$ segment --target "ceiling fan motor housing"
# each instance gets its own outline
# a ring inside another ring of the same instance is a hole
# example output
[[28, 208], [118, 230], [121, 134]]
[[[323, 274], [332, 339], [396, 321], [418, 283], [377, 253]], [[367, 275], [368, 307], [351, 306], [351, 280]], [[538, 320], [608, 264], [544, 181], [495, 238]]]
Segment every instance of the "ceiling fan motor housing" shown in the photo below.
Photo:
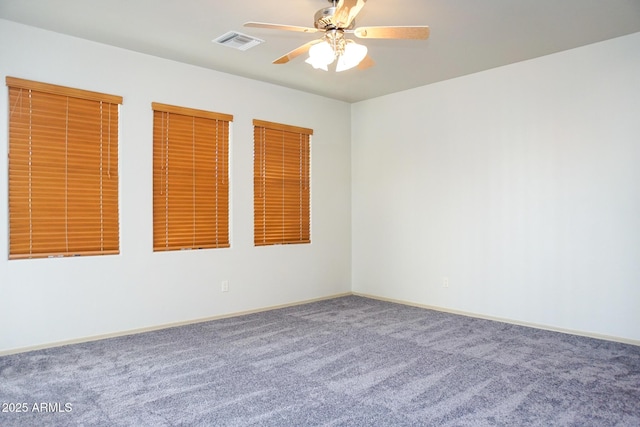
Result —
[[[329, 30], [336, 29], [336, 26], [333, 24], [332, 19], [335, 14], [336, 6], [332, 6], [330, 7], [324, 8], [317, 11], [314, 16], [314, 25], [316, 29], [323, 30]], [[355, 24], [355, 19], [353, 19], [349, 26], [341, 29], [346, 30], [350, 30], [354, 28]]]

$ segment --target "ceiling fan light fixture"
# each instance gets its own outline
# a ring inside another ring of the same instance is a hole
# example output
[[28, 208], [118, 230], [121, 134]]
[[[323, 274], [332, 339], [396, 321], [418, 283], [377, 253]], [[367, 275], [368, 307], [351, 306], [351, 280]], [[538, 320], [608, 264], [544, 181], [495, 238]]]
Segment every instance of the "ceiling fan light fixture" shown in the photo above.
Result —
[[333, 49], [329, 43], [325, 42], [321, 42], [314, 45], [309, 49], [309, 58], [305, 62], [311, 65], [316, 69], [322, 69], [328, 72], [328, 65], [334, 62], [335, 58], [335, 53]]
[[366, 46], [358, 44], [350, 40], [345, 40], [342, 44], [343, 46], [337, 53], [334, 47], [329, 41], [325, 40], [312, 46], [309, 50], [309, 57], [305, 62], [311, 65], [316, 69], [320, 69], [328, 71], [328, 66], [334, 62], [337, 58], [336, 72], [339, 72], [350, 69], [358, 65], [366, 56], [368, 50]]
[[338, 72], [350, 69], [358, 65], [366, 56], [368, 50], [366, 46], [358, 44], [350, 40], [348, 40], [343, 53], [339, 56], [336, 68], [336, 72]]

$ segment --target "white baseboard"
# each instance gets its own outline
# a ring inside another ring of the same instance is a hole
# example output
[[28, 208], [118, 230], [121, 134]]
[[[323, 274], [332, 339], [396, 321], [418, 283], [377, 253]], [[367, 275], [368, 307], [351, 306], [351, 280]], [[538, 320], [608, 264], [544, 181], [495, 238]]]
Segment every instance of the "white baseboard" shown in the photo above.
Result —
[[621, 337], [611, 336], [600, 334], [582, 331], [559, 328], [547, 325], [525, 322], [473, 313], [455, 310], [442, 307], [433, 306], [406, 301], [372, 295], [364, 293], [352, 292], [352, 294], [357, 296], [405, 305], [459, 315], [476, 318], [501, 322], [511, 324], [562, 333], [621, 343], [640, 346], [640, 340], [635, 340]]
[[14, 354], [94, 341], [154, 331], [210, 321], [246, 315], [295, 306], [352, 295], [383, 301], [432, 310], [471, 317], [528, 327], [562, 333], [640, 346], [640, 341], [636, 340], [581, 331], [559, 328], [551, 326], [519, 321], [450, 309], [442, 307], [433, 306], [357, 292], [347, 292], [334, 295], [256, 309], [203, 318], [194, 319], [181, 322], [176, 322], [141, 328], [62, 341], [1, 351], [0, 356], [4, 356]]

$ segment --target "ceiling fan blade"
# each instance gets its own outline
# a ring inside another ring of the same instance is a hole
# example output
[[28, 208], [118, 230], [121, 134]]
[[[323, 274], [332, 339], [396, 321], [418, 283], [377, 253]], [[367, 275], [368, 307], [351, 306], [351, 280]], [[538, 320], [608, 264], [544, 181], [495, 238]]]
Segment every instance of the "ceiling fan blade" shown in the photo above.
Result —
[[357, 65], [357, 69], [362, 70], [369, 68], [375, 65], [375, 63], [372, 58], [368, 55], [366, 55], [364, 59]]
[[336, 7], [335, 13], [332, 18], [332, 22], [336, 27], [341, 28], [348, 28], [353, 20], [363, 7], [365, 4], [366, 0], [340, 0]]
[[243, 25], [246, 27], [260, 28], [269, 29], [300, 32], [311, 33], [318, 32], [318, 29], [314, 28], [297, 26], [285, 25], [267, 23], [257, 22], [247, 22]]
[[272, 62], [275, 64], [283, 64], [288, 62], [298, 56], [304, 54], [309, 51], [310, 48], [315, 44], [319, 43], [323, 41], [323, 39], [317, 39], [304, 44], [286, 54]]
[[398, 39], [428, 39], [430, 32], [429, 26], [391, 26], [379, 27], [375, 27], [360, 27], [355, 29], [354, 32], [355, 36], [359, 38]]

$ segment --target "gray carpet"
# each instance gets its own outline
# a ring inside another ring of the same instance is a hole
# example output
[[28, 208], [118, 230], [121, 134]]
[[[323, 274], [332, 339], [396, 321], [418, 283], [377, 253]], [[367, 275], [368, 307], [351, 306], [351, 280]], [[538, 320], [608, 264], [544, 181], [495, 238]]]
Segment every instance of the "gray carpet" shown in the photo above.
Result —
[[1, 426], [121, 426], [422, 426], [640, 426], [640, 347], [556, 333], [350, 296], [300, 306], [135, 335], [2, 357], [0, 361], [0, 401], [3, 411], [20, 408], [27, 412], [0, 412]]

